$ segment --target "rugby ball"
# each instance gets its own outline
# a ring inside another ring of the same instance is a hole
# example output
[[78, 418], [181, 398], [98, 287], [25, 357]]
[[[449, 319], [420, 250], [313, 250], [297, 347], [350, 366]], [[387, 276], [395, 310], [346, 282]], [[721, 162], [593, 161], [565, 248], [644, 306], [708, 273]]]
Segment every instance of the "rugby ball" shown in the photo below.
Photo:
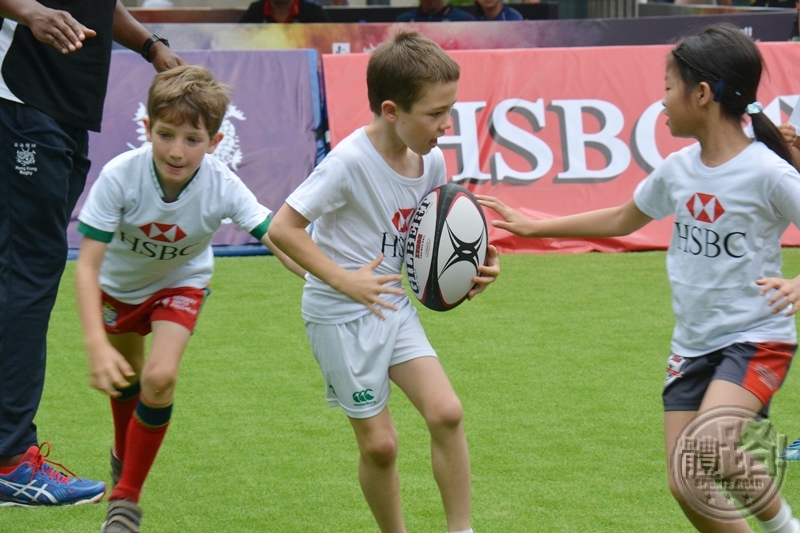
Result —
[[429, 192], [419, 204], [410, 220], [404, 259], [409, 287], [419, 301], [428, 308], [437, 311], [444, 311], [454, 308], [462, 302], [474, 285], [472, 278], [477, 275], [479, 266], [485, 263], [488, 241], [487, 225], [482, 209], [470, 191], [460, 185], [448, 183]]

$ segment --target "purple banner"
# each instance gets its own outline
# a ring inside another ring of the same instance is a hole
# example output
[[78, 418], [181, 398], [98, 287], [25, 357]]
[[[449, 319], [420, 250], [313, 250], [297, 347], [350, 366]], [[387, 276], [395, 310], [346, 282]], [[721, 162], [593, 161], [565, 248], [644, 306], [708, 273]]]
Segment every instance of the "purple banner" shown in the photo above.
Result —
[[[276, 212], [288, 195], [314, 168], [317, 154], [316, 131], [320, 115], [316, 52], [312, 50], [284, 50], [280, 51], [206, 51], [180, 52], [181, 57], [189, 63], [202, 65], [210, 69], [220, 81], [232, 87], [231, 102], [221, 128], [225, 136], [213, 155], [227, 164], [253, 191], [261, 203]], [[114, 157], [147, 141], [141, 120], [146, 114], [147, 92], [155, 72], [152, 66], [135, 53], [126, 51], [113, 51], [111, 68], [101, 133], [90, 133], [90, 155], [92, 166], [85, 190], [76, 208], [68, 235], [70, 248], [78, 248], [81, 238], [76, 230], [78, 213], [92, 184], [105, 164]], [[233, 224], [224, 224], [215, 237], [214, 245], [237, 245], [256, 241]]]

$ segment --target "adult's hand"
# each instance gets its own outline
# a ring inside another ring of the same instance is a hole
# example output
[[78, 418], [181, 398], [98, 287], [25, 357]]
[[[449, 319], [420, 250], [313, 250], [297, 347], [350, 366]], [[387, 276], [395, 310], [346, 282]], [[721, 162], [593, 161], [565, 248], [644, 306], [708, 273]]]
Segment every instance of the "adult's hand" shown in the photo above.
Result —
[[151, 47], [150, 54], [151, 61], [157, 72], [162, 72], [178, 66], [187, 64], [184, 60], [172, 51], [171, 49], [160, 42], [157, 42]]
[[48, 8], [33, 0], [1, 0], [0, 5], [0, 17], [5, 17], [27, 26], [31, 31], [36, 39], [52, 46], [65, 55], [81, 48], [84, 40], [96, 36], [96, 32], [80, 23], [69, 12]]

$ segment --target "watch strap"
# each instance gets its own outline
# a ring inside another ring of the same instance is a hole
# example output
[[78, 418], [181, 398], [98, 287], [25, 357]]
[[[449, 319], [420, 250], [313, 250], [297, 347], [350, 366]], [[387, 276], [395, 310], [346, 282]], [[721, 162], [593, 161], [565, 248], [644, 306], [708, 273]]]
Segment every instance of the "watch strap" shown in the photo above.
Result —
[[165, 46], [169, 47], [169, 43], [167, 39], [162, 36], [158, 34], [152, 34], [145, 42], [141, 49], [140, 54], [149, 62], [151, 62], [149, 55], [150, 50], [153, 45], [157, 42], [162, 42]]

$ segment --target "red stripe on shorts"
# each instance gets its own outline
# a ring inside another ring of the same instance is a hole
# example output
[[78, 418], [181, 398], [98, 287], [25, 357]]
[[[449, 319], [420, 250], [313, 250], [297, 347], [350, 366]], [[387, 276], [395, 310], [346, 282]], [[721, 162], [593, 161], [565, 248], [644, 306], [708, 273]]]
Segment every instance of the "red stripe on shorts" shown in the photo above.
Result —
[[742, 387], [755, 395], [765, 406], [784, 381], [797, 345], [791, 343], [771, 342], [765, 343], [755, 343], [756, 351], [750, 360], [742, 382]]

